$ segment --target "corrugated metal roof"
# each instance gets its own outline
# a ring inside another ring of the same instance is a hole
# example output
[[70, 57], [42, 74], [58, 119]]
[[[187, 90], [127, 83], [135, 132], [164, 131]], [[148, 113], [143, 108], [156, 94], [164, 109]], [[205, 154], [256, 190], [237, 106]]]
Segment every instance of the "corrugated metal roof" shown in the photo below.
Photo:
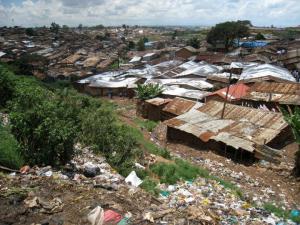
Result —
[[223, 143], [236, 149], [242, 149], [254, 153], [256, 145], [263, 145], [268, 143], [274, 139], [282, 130], [288, 126], [280, 113], [268, 112], [250, 108], [228, 104], [227, 104], [224, 117], [222, 120], [220, 117], [223, 106], [223, 103], [215, 101], [211, 101], [197, 109], [193, 109], [175, 118], [166, 121], [166, 124], [170, 127], [192, 134], [205, 142], [213, 140]]
[[163, 108], [163, 111], [166, 112], [171, 113], [175, 115], [180, 115], [188, 111], [194, 107], [199, 107], [203, 104], [201, 103], [197, 103], [197, 102], [185, 99], [176, 97]]
[[281, 104], [283, 104], [300, 105], [300, 84], [296, 83], [272, 83], [265, 82], [261, 83], [255, 83], [248, 91], [246, 95], [242, 97], [242, 99], [249, 100], [257, 101], [272, 102], [277, 102]]
[[[239, 84], [231, 85], [230, 85], [227, 97], [227, 100], [230, 101], [239, 100], [239, 99], [247, 94], [247, 90], [250, 88], [248, 86], [242, 83], [237, 83]], [[209, 96], [216, 95], [217, 95], [225, 99], [226, 98], [227, 88], [224, 88], [210, 94]]]
[[266, 82], [263, 82], [259, 83], [255, 83], [255, 84], [251, 86], [250, 91], [273, 93], [292, 94], [299, 94], [300, 96], [300, 83], [274, 83]]
[[159, 106], [167, 103], [173, 100], [171, 99], [167, 99], [156, 97], [158, 98], [154, 98], [152, 99], [146, 100], [146, 102], [151, 104], [154, 105]]
[[250, 81], [254, 79], [268, 78], [269, 79], [273, 77], [276, 79], [278, 79], [290, 81], [294, 82], [296, 81], [294, 77], [292, 75], [287, 69], [269, 64], [262, 64], [262, 65], [250, 67], [245, 69], [244, 70], [241, 75], [240, 78], [240, 80], [246, 81]]

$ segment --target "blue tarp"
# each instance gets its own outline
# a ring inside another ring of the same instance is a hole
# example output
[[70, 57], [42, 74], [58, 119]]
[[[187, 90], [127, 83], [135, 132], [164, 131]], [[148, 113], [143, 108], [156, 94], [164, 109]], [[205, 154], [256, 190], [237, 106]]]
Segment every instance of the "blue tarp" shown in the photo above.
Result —
[[241, 42], [240, 41], [239, 46], [247, 48], [252, 48], [263, 47], [267, 45], [268, 45], [268, 43], [264, 41], [247, 41], [245, 42]]

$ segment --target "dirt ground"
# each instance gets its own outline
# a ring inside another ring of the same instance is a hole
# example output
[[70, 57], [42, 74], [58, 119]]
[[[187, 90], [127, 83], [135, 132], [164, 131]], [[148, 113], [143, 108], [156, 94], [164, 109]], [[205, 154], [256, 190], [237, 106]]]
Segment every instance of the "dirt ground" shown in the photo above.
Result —
[[[90, 211], [100, 204], [105, 209], [111, 209], [123, 215], [128, 212], [133, 213], [134, 224], [138, 224], [137, 222], [142, 216], [145, 209], [150, 206], [160, 204], [152, 196], [142, 191], [130, 194], [128, 189], [122, 188], [117, 191], [110, 191], [99, 188], [95, 188], [91, 185], [87, 184], [81, 184], [74, 182], [58, 180], [52, 178], [38, 177], [32, 178], [25, 176], [16, 178], [1, 177], [0, 184], [0, 224], [4, 225], [12, 224], [16, 225], [35, 224], [51, 224], [55, 225], [62, 224], [66, 225], [73, 224], [90, 224], [87, 220], [87, 216]], [[60, 199], [62, 203], [60, 207], [54, 211], [45, 210], [41, 207], [28, 208], [24, 203], [26, 198], [29, 199], [34, 197], [38, 197], [49, 203], [56, 198]]]

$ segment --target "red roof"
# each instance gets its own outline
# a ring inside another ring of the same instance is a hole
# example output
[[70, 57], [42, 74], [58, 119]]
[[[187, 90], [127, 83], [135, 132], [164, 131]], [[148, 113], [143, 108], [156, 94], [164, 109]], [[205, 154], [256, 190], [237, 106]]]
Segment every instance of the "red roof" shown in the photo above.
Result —
[[[237, 83], [239, 84], [230, 85], [228, 95], [227, 97], [228, 101], [233, 101], [238, 100], [242, 97], [246, 95], [249, 88], [248, 86], [243, 83]], [[210, 94], [209, 96], [215, 95], [219, 95], [221, 97], [225, 99], [226, 97], [227, 87], [226, 87]]]

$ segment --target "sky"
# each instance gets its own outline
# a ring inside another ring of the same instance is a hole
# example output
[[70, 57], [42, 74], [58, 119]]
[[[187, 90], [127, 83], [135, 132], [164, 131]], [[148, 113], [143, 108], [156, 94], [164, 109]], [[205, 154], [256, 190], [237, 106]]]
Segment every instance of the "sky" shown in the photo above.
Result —
[[0, 26], [22, 26], [26, 27], [35, 26], [49, 26], [51, 22], [55, 22], [61, 25], [76, 26], [80, 24], [87, 26], [97, 25], [101, 24], [106, 25], [120, 25], [124, 24], [131, 25], [175, 25], [210, 26], [220, 22], [238, 20], [250, 20], [255, 26], [269, 26], [273, 25], [279, 27], [300, 25], [300, 0], [0, 0]]

